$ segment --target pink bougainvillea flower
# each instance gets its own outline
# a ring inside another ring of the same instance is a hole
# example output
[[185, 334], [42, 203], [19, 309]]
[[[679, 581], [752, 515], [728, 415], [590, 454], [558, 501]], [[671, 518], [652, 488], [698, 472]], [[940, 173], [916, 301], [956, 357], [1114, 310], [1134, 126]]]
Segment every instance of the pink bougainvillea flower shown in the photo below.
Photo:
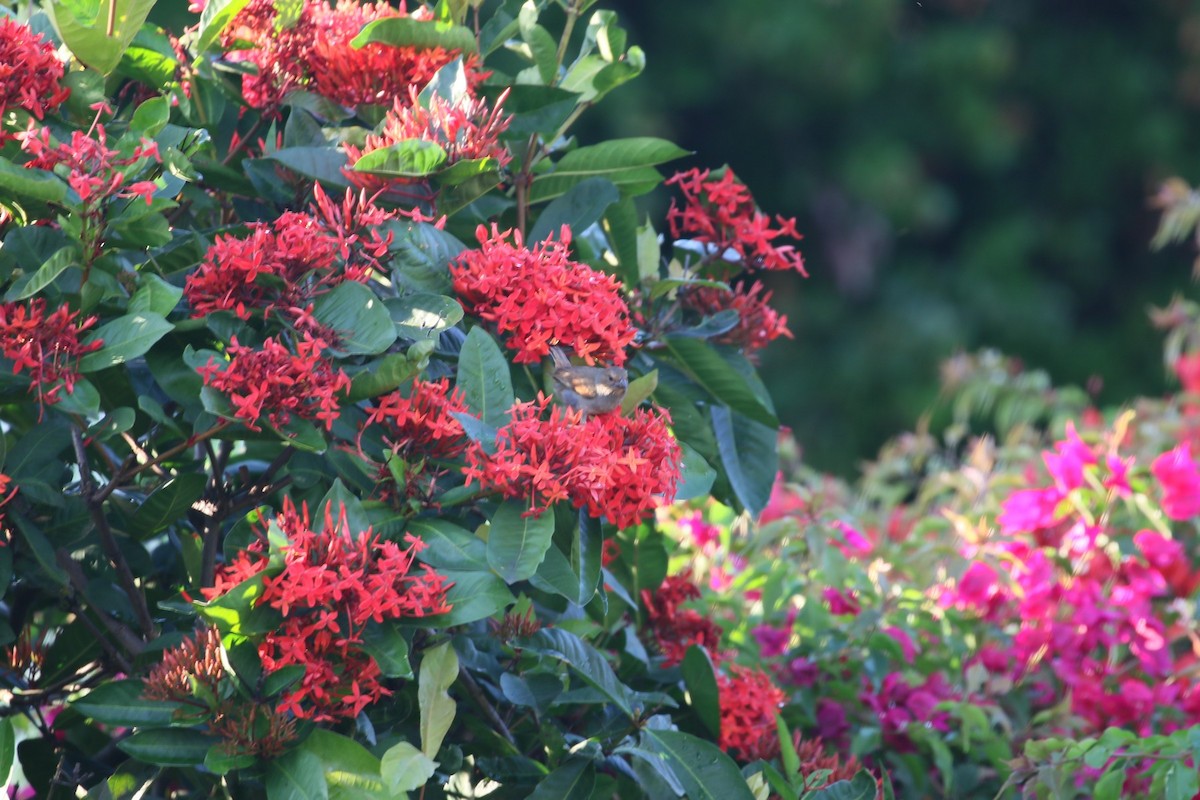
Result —
[[1189, 442], [1184, 442], [1171, 450], [1158, 456], [1151, 465], [1151, 472], [1158, 481], [1162, 491], [1162, 507], [1167, 516], [1176, 520], [1187, 520], [1200, 514], [1200, 469], [1192, 455]]
[[551, 345], [565, 345], [589, 363], [602, 362], [620, 366], [627, 360], [626, 349], [637, 337], [617, 278], [569, 259], [570, 229], [564, 226], [560, 238], [538, 242], [531, 248], [525, 247], [520, 232], [478, 227], [479, 249], [464, 251], [450, 267], [456, 293], [467, 312], [493, 324], [500, 333], [508, 335], [505, 344], [516, 352], [515, 363], [536, 363], [549, 356]]
[[844, 521], [838, 520], [830, 525], [841, 534], [842, 540], [834, 539], [831, 543], [847, 558], [861, 558], [869, 555], [873, 549], [873, 544], [865, 535]]
[[789, 487], [782, 473], [777, 473], [768, 502], [760, 516], [759, 522], [763, 525], [788, 516], [792, 516], [803, 510], [807, 504], [801, 496]]
[[827, 587], [822, 590], [822, 596], [829, 605], [831, 613], [835, 615], [848, 615], [855, 616], [860, 612], [861, 608], [855, 591], [844, 591], [831, 587]]
[[1055, 444], [1055, 451], [1043, 453], [1043, 460], [1056, 486], [1061, 492], [1066, 493], [1084, 485], [1084, 467], [1097, 464], [1097, 458], [1091, 447], [1081, 440], [1073, 423], [1069, 421], [1066, 425], [1066, 437]]
[[997, 520], [1004, 535], [1045, 530], [1055, 526], [1064, 519], [1058, 512], [1059, 505], [1064, 498], [1060, 490], [1056, 487], [1017, 490], [1002, 502], [1002, 510]]

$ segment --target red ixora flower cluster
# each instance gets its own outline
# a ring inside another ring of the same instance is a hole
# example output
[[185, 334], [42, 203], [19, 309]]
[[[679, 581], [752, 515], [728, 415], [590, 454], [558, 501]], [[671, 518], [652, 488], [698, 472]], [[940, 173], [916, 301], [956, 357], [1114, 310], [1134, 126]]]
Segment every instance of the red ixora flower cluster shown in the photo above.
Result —
[[630, 419], [616, 414], [595, 415], [584, 420], [579, 411], [554, 405], [548, 418], [543, 418], [551, 399], [539, 394], [537, 401], [516, 403], [511, 411], [511, 421], [498, 431], [496, 452], [490, 455], [477, 446], [467, 450], [467, 485], [474, 482], [512, 498], [526, 498], [532, 503], [530, 514], [540, 513], [557, 501], [567, 500], [596, 517], [604, 516], [619, 528], [633, 526], [652, 513], [658, 504], [658, 496], [672, 497], [680, 476], [681, 451], [668, 430], [669, 417], [639, 408]]
[[564, 225], [559, 241], [542, 241], [526, 249], [519, 231], [500, 232], [494, 225], [490, 233], [481, 225], [477, 230], [480, 249], [464, 251], [450, 267], [455, 291], [467, 312], [494, 324], [500, 333], [509, 335], [505, 344], [516, 351], [514, 363], [535, 363], [548, 356], [552, 345], [563, 345], [572, 349], [589, 363], [604, 362], [620, 366], [627, 360], [625, 350], [634, 340], [637, 333], [629, 319], [629, 310], [621, 294], [621, 284], [616, 278], [569, 259], [570, 230]]
[[[275, 523], [287, 539], [282, 572], [265, 577], [260, 604], [277, 610], [284, 618], [278, 628], [265, 636], [258, 649], [265, 669], [273, 671], [292, 665], [303, 665], [306, 671], [298, 686], [284, 694], [280, 710], [318, 722], [354, 717], [366, 707], [391, 693], [380, 682], [380, 667], [361, 647], [368, 624], [394, 619], [423, 617], [450, 611], [445, 594], [449, 587], [444, 578], [425, 565], [416, 570], [413, 559], [424, 544], [408, 535], [405, 548], [380, 538], [370, 530], [353, 531], [342, 507], [336, 515], [326, 506], [323, 528], [313, 530], [306, 508], [299, 510], [287, 499]], [[204, 591], [207, 599], [216, 597], [268, 568], [269, 559], [261, 538], [219, 571], [215, 586]]]
[[714, 342], [740, 347], [747, 353], [766, 347], [771, 341], [782, 336], [792, 339], [792, 334], [788, 328], [786, 316], [780, 314], [768, 305], [772, 293], [764, 289], [760, 282], [755, 282], [747, 287], [736, 286], [732, 289], [700, 286], [686, 288], [679, 293], [679, 299], [683, 308], [691, 310], [702, 316], [711, 316], [731, 308], [738, 312], [738, 324], [730, 330], [713, 338]]
[[368, 415], [360, 431], [360, 440], [367, 427], [377, 423], [383, 428], [382, 441], [392, 452], [405, 457], [421, 456], [442, 459], [454, 458], [465, 451], [469, 443], [462, 425], [452, 414], [469, 412], [460, 389], [451, 390], [447, 379], [443, 378], [437, 381], [416, 380], [405, 397], [396, 391], [377, 398], [376, 403], [367, 408]]
[[747, 187], [739, 182], [731, 169], [725, 168], [718, 177], [712, 177], [711, 171], [696, 169], [676, 174], [665, 183], [678, 186], [685, 196], [682, 210], [673, 202], [667, 214], [672, 238], [687, 239], [706, 245], [716, 260], [736, 261], [737, 266], [754, 269], [781, 270], [795, 270], [806, 276], [801, 255], [793, 245], [782, 245], [773, 243], [780, 238], [799, 239], [794, 218], [775, 217], [773, 228], [771, 218], [757, 209]]
[[126, 198], [140, 197], [150, 204], [157, 184], [148, 180], [128, 182], [150, 164], [161, 161], [156, 142], [144, 140], [126, 153], [108, 146], [106, 128], [101, 124], [95, 124], [90, 132], [74, 131], [69, 142], [53, 143], [48, 128], [33, 129], [18, 135], [22, 148], [33, 157], [25, 167], [59, 171], [56, 166], [65, 170], [68, 183], [76, 192], [85, 206], [96, 208], [111, 197]]
[[[39, 120], [66, 100], [71, 91], [60, 84], [64, 74], [63, 64], [56, 56], [54, 47], [39, 34], [34, 34], [27, 26], [7, 17], [0, 17], [0, 117], [19, 107]], [[0, 145], [9, 137], [0, 127]]]
[[398, 190], [399, 186], [412, 184], [414, 179], [390, 177], [355, 171], [352, 167], [366, 154], [413, 139], [434, 143], [442, 147], [446, 154], [443, 167], [462, 161], [488, 158], [495, 159], [501, 168], [511, 162], [511, 154], [499, 138], [511, 122], [511, 116], [505, 116], [501, 109], [509, 91], [500, 95], [491, 109], [483, 99], [466, 97], [454, 102], [435, 94], [429, 98], [427, 107], [420, 103], [418, 87], [414, 85], [406, 97], [397, 97], [392, 108], [385, 116], [380, 134], [368, 134], [362, 149], [348, 143], [344, 145], [350, 166], [343, 171], [351, 182], [372, 191]]
[[229, 396], [236, 417], [251, 430], [261, 430], [258, 424], [264, 414], [274, 426], [285, 426], [293, 416], [320, 422], [329, 430], [340, 413], [340, 403], [335, 395], [343, 394], [350, 388], [350, 379], [320, 354], [326, 345], [322, 340], [301, 334], [293, 354], [283, 343], [268, 337], [260, 347], [241, 346], [234, 337], [227, 350], [230, 360], [223, 368], [212, 360], [205, 366], [197, 368], [205, 384]]
[[381, 237], [376, 228], [395, 216], [375, 206], [368, 197], [348, 192], [340, 204], [333, 202], [318, 186], [314, 191], [315, 202], [308, 213], [285, 212], [272, 223], [253, 223], [248, 237], [220, 236], [209, 248], [199, 267], [188, 275], [183, 291], [197, 318], [219, 311], [230, 311], [244, 321], [260, 310], [264, 317], [273, 312], [280, 313], [296, 327], [331, 339], [337, 333], [321, 329], [311, 317], [312, 300], [320, 293], [346, 280], [365, 282], [378, 267], [391, 242], [391, 234]]
[[[431, 12], [423, 6], [411, 15], [384, 2], [362, 4], [356, 0], [340, 0], [334, 8], [324, 0], [300, 0], [294, 20], [282, 18], [274, 0], [251, 0], [223, 33], [222, 44], [233, 49], [226, 58], [251, 62], [258, 73], [243, 76], [243, 93], [248, 103], [255, 108], [277, 108], [289, 92], [303, 88], [346, 106], [365, 104], [387, 105], [407, 93], [410, 86], [424, 86], [438, 70], [460, 55], [460, 51], [441, 48], [401, 47], [372, 42], [357, 50], [349, 44], [368, 23], [390, 17], [430, 18]], [[473, 84], [485, 77], [476, 69], [476, 58], [466, 59], [468, 81]]]
[[748, 762], [760, 759], [769, 760], [778, 755], [780, 750], [776, 720], [780, 708], [788, 696], [773, 683], [770, 677], [760, 670], [733, 665], [727, 674], [717, 675], [721, 724], [720, 747], [735, 758]]
[[80, 341], [80, 334], [95, 324], [97, 317], [80, 318], [79, 312], [72, 312], [63, 305], [50, 314], [46, 314], [46, 301], [40, 297], [26, 302], [0, 303], [0, 352], [13, 362], [13, 373], [28, 373], [31, 380], [30, 392], [36, 393], [40, 405], [58, 403], [63, 388], [72, 393], [77, 379], [80, 356], [101, 349], [103, 342], [98, 340], [85, 344]]
[[689, 569], [666, 578], [657, 590], [642, 589], [642, 599], [647, 611], [647, 623], [654, 636], [667, 667], [681, 663], [691, 645], [700, 646], [706, 650], [714, 661], [719, 663], [722, 659], [719, 647], [722, 629], [708, 617], [693, 609], [680, 607], [688, 601], [699, 599], [701, 595]]

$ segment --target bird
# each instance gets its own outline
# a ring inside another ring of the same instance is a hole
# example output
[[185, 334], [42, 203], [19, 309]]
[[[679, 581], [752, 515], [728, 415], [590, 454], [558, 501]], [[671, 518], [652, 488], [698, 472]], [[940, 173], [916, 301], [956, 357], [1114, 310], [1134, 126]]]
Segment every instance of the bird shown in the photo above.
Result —
[[584, 418], [614, 411], [620, 408], [628, 387], [628, 373], [624, 368], [613, 366], [580, 366], [572, 364], [567, 355], [561, 348], [553, 347], [549, 350], [554, 369], [552, 375], [554, 392], [565, 405], [583, 412]]

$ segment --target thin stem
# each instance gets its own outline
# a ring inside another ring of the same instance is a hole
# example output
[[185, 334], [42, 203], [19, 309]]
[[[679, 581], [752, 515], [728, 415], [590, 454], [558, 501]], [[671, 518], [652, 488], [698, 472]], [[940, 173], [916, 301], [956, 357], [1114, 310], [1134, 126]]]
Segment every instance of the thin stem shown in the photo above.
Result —
[[104, 487], [95, 493], [95, 499], [99, 502], [105, 499], [123, 483], [148, 469], [152, 469], [198, 443], [202, 442], [218, 434], [233, 424], [230, 420], [221, 419], [213, 427], [190, 437], [182, 443], [168, 450], [156, 458], [131, 470], [123, 469]]
[[[78, 563], [63, 549], [59, 548], [56, 552], [56, 561], [67, 575], [74, 592], [69, 601], [75, 610], [76, 618], [86, 619], [86, 613], [82, 605], [76, 600], [74, 594], [87, 599], [87, 579]], [[96, 613], [97, 617], [110, 634], [120, 642], [125, 650], [131, 655], [137, 655], [143, 648], [143, 644], [125, 625], [103, 613]], [[113, 660], [121, 672], [132, 673], [131, 661], [113, 647], [105, 636], [97, 636], [98, 643]]]
[[566, 9], [567, 16], [563, 31], [556, 54], [556, 73], [551, 85], [557, 84], [559, 79], [559, 72], [562, 66], [566, 51], [576, 23], [579, 15], [579, 10], [577, 2], [572, 1], [568, 5]]
[[82, 438], [77, 428], [72, 428], [72, 440], [80, 472], [81, 488], [92, 519], [97, 528], [105, 554], [117, 573], [118, 579], [124, 591], [129, 598], [143, 635], [148, 639], [154, 637], [155, 629], [145, 596], [139, 587], [128, 563], [121, 552], [103, 509], [103, 500], [98, 498], [94, 490], [90, 466]]
[[488, 699], [478, 684], [465, 668], [460, 667], [459, 676], [468, 693], [480, 708], [484, 715], [509, 744], [515, 749], [517, 748], [515, 738]]

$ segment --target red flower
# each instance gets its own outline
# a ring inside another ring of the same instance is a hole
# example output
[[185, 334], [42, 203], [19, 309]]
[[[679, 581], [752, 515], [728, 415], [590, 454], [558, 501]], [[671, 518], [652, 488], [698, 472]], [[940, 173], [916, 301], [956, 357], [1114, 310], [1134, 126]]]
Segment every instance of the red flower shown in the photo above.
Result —
[[[392, 108], [385, 116], [380, 134], [368, 134], [362, 149], [348, 143], [344, 146], [351, 167], [367, 154], [411, 139], [438, 144], [446, 151], [445, 167], [460, 161], [488, 158], [496, 159], [500, 168], [508, 164], [512, 156], [499, 138], [509, 125], [512, 116], [504, 116], [501, 109], [508, 92], [501, 95], [491, 110], [483, 99], [466, 98], [454, 103], [436, 94], [429, 98], [427, 107], [423, 106], [418, 96], [420, 87], [412, 86], [406, 96], [396, 98]], [[346, 168], [345, 175], [356, 185], [375, 192], [384, 191], [413, 183], [415, 179], [384, 177]]]
[[360, 439], [369, 425], [378, 424], [382, 427], [384, 444], [394, 452], [406, 457], [425, 456], [437, 459], [448, 459], [463, 454], [469, 443], [461, 423], [452, 416], [453, 412], [468, 412], [462, 393], [458, 388], [451, 391], [446, 378], [433, 382], [419, 380], [414, 382], [406, 398], [396, 391], [377, 398], [377, 404], [367, 407], [368, 416], [360, 431]]
[[489, 455], [478, 447], [467, 450], [467, 483], [477, 482], [510, 498], [528, 498], [532, 504], [531, 513], [539, 513], [557, 501], [569, 500], [575, 508], [586, 508], [592, 516], [606, 516], [617, 527], [630, 527], [649, 515], [658, 504], [657, 495], [672, 496], [680, 474], [680, 449], [668, 431], [668, 418], [639, 409], [632, 419], [613, 414], [599, 415], [583, 420], [579, 411], [553, 405], [548, 420], [541, 417], [551, 401], [541, 394], [536, 402], [517, 403], [512, 409], [510, 423], [499, 429], [496, 453]]
[[794, 218], [775, 217], [776, 227], [772, 227], [771, 218], [757, 209], [748, 188], [739, 182], [731, 169], [725, 168], [719, 177], [710, 179], [711, 171], [698, 169], [676, 174], [666, 181], [667, 185], [677, 185], [684, 194], [684, 205], [682, 209], [673, 202], [667, 214], [672, 238], [684, 238], [707, 245], [706, 261], [713, 260], [735, 261], [743, 267], [759, 269], [782, 270], [793, 269], [806, 276], [801, 255], [793, 245], [774, 244], [775, 240], [782, 238], [799, 240]]
[[730, 675], [718, 675], [720, 715], [721, 723], [720, 747], [735, 758], [747, 762], [760, 759], [769, 760], [778, 755], [780, 746], [777, 729], [776, 718], [780, 707], [787, 699], [786, 694], [773, 683], [768, 675], [761, 671], [735, 665], [730, 668]]
[[1191, 454], [1190, 443], [1184, 442], [1173, 449], [1157, 457], [1151, 465], [1151, 472], [1159, 482], [1163, 491], [1163, 509], [1167, 516], [1176, 520], [1187, 520], [1200, 514], [1200, 469]]
[[230, 359], [224, 369], [210, 360], [208, 365], [197, 369], [205, 384], [227, 394], [235, 410], [233, 414], [251, 430], [261, 430], [258, 424], [264, 413], [274, 426], [286, 425], [293, 415], [306, 419], [323, 422], [328, 431], [341, 412], [339, 402], [335, 395], [344, 393], [351, 387], [349, 378], [320, 355], [325, 343], [304, 334], [297, 343], [295, 355], [273, 338], [267, 338], [259, 348], [240, 346], [235, 337], [228, 348]]
[[[391, 692], [380, 684], [380, 667], [362, 647], [362, 638], [369, 623], [393, 619], [423, 617], [451, 610], [444, 597], [449, 584], [426, 565], [414, 569], [414, 558], [423, 543], [408, 535], [406, 549], [367, 530], [351, 530], [343, 507], [336, 518], [327, 506], [322, 530], [313, 531], [306, 508], [298, 511], [288, 498], [274, 523], [287, 538], [282, 572], [265, 578], [260, 603], [277, 610], [284, 616], [280, 627], [266, 636], [259, 648], [264, 668], [271, 671], [292, 665], [303, 665], [306, 673], [297, 687], [284, 694], [280, 709], [318, 722], [351, 717]], [[269, 561], [261, 538], [239, 554], [234, 563], [219, 570], [215, 587], [204, 591], [210, 600], [267, 568]]]
[[96, 323], [95, 316], [79, 320], [79, 312], [72, 312], [65, 306], [61, 306], [51, 314], [46, 315], [46, 301], [40, 297], [25, 303], [0, 303], [0, 350], [6, 358], [13, 360], [13, 373], [27, 372], [32, 380], [30, 391], [36, 394], [40, 405], [57, 403], [60, 399], [59, 392], [65, 387], [68, 393], [74, 392], [80, 356], [101, 349], [103, 342], [99, 340], [86, 344], [80, 343], [80, 334]]
[[519, 232], [500, 232], [493, 226], [490, 237], [482, 225], [476, 231], [481, 248], [463, 252], [450, 268], [455, 290], [467, 311], [494, 324], [499, 332], [509, 335], [505, 345], [517, 351], [514, 363], [535, 363], [548, 356], [552, 345], [565, 345], [591, 363], [599, 361], [621, 366], [626, 360], [625, 348], [633, 342], [637, 334], [629, 320], [629, 310], [620, 293], [621, 285], [616, 278], [569, 259], [570, 230], [564, 225], [560, 241], [542, 241], [527, 249]]
[[1200, 350], [1182, 355], [1176, 361], [1174, 367], [1184, 392], [1195, 395], [1200, 395]]
[[[348, 193], [339, 207], [317, 188], [314, 215], [287, 211], [272, 223], [253, 223], [249, 237], [218, 236], [198, 268], [187, 276], [185, 294], [197, 318], [218, 311], [231, 311], [241, 319], [249, 319], [256, 310], [281, 312], [298, 326], [316, 333], [320, 328], [305, 313], [314, 298], [321, 292], [346, 280], [364, 282], [386, 252], [390, 240], [369, 229], [390, 219], [391, 215]], [[321, 330], [327, 338], [335, 333]]]
[[[60, 84], [64, 73], [63, 63], [56, 56], [54, 46], [26, 26], [7, 17], [0, 17], [0, 115], [4, 115], [15, 108], [22, 108], [38, 120], [66, 100], [71, 91]], [[0, 129], [0, 144], [7, 138], [7, 134]]]
[[[441, 48], [396, 47], [373, 42], [358, 50], [349, 44], [368, 23], [382, 18], [408, 16], [384, 2], [360, 3], [355, 0], [340, 0], [333, 9], [323, 0], [301, 0], [295, 19], [282, 19], [273, 0], [251, 0], [224, 33], [221, 40], [226, 49], [249, 45], [249, 49], [234, 49], [226, 55], [228, 59], [251, 61], [258, 73], [243, 76], [243, 94], [252, 107], [276, 109], [291, 90], [307, 89], [343, 105], [390, 104], [394, 98], [406, 94], [410, 86], [425, 86], [438, 70], [460, 55], [460, 51]], [[478, 71], [474, 57], [466, 60], [468, 82], [473, 85], [486, 76]], [[431, 16], [423, 7], [410, 16], [420, 19]]]
[[748, 287], [738, 286], [733, 291], [714, 287], [692, 287], [680, 292], [679, 298], [682, 306], [705, 316], [713, 315], [730, 308], [738, 311], [738, 323], [733, 329], [714, 338], [715, 342], [740, 347], [748, 353], [765, 347], [768, 343], [781, 336], [792, 338], [792, 334], [788, 328], [786, 316], [779, 314], [768, 305], [772, 292], [763, 290], [761, 283], [756, 282]]
[[722, 630], [711, 619], [693, 609], [679, 607], [684, 603], [701, 597], [700, 591], [693, 582], [690, 569], [676, 575], [666, 577], [660, 587], [653, 591], [646, 589], [642, 590], [642, 600], [647, 610], [647, 623], [654, 635], [666, 666], [672, 666], [681, 662], [690, 646], [697, 645], [705, 649], [716, 662], [722, 659], [718, 650]]

